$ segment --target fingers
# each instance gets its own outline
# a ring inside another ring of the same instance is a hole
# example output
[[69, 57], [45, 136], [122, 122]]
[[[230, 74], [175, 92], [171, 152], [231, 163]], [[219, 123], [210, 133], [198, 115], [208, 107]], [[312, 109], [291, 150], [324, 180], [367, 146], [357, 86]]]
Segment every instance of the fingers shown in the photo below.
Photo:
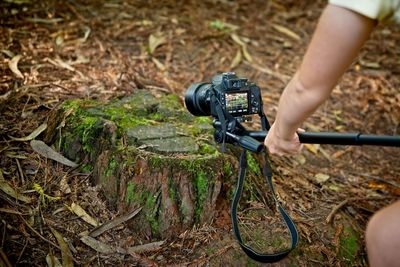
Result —
[[[265, 145], [270, 155], [276, 155], [280, 156], [287, 155], [291, 155], [299, 153], [303, 147], [299, 140], [298, 134], [296, 133], [293, 134], [293, 138], [289, 140], [283, 140], [278, 137], [275, 132], [274, 127], [271, 127], [270, 131], [268, 133], [264, 142]], [[299, 133], [305, 132], [305, 130], [300, 128], [299, 127], [298, 132]]]

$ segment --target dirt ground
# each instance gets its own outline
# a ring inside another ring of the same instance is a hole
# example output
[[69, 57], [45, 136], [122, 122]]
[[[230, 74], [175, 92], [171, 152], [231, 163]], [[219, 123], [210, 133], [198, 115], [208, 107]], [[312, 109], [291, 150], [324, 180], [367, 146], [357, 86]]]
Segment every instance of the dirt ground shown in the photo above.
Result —
[[[67, 99], [95, 99], [107, 101], [127, 96], [139, 89], [175, 93], [183, 96], [190, 83], [210, 80], [213, 75], [226, 71], [233, 71], [257, 83], [262, 90], [266, 115], [273, 121], [280, 94], [299, 64], [326, 1], [249, 1], [210, 0], [204, 1], [51, 1], [5, 0], [0, 3], [0, 216], [1, 260], [12, 265], [56, 266], [56, 260], [87, 266], [261, 266], [250, 259], [241, 251], [232, 233], [229, 215], [230, 199], [221, 199], [217, 216], [212, 224], [199, 226], [163, 243], [155, 249], [129, 255], [116, 251], [100, 252], [81, 240], [79, 234], [94, 228], [68, 209], [72, 203], [77, 203], [91, 216], [104, 223], [120, 215], [106, 207], [99, 188], [90, 183], [91, 173], [69, 167], [43, 157], [31, 148], [29, 135], [45, 122], [50, 111], [58, 104]], [[400, 198], [400, 175], [399, 150], [395, 148], [306, 145], [302, 153], [294, 157], [273, 158], [276, 188], [282, 202], [297, 224], [301, 238], [298, 248], [285, 259], [274, 266], [367, 266], [364, 244], [364, 231], [368, 220], [374, 212]], [[332, 96], [303, 126], [308, 131], [359, 132], [373, 134], [399, 134], [400, 112], [400, 27], [391, 25], [379, 25], [356, 60], [333, 91]], [[243, 221], [250, 221], [248, 232], [259, 232], [274, 248], [287, 244], [278, 237], [287, 235], [280, 227], [278, 214], [267, 214], [261, 221], [243, 211]], [[159, 240], [137, 240], [124, 222], [101, 235], [98, 240], [112, 248], [132, 246]], [[256, 211], [258, 202], [254, 200], [250, 205]], [[32, 201], [25, 204], [23, 196], [29, 196]], [[19, 194], [13, 196], [6, 185]]]

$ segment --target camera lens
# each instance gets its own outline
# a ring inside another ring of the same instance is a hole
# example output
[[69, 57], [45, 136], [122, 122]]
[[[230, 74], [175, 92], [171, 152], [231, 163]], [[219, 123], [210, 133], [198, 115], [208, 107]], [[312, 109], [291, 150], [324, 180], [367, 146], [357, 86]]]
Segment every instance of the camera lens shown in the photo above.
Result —
[[190, 113], [196, 116], [207, 116], [211, 115], [210, 104], [209, 91], [211, 87], [211, 83], [193, 83], [188, 89], [186, 92], [185, 97], [185, 102], [186, 106]]

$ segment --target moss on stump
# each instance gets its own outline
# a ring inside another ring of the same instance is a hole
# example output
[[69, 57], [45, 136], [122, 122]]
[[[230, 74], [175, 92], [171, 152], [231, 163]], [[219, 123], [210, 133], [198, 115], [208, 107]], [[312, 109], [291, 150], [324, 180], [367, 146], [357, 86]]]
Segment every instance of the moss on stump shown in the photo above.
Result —
[[100, 103], [95, 101], [79, 100], [66, 101], [50, 115], [45, 141], [59, 147], [67, 157], [81, 163], [81, 168], [86, 171], [93, 170], [93, 182], [100, 185], [109, 204], [124, 213], [128, 209], [140, 206], [143, 210], [131, 225], [144, 235], [167, 237], [175, 235], [197, 224], [211, 222], [215, 212], [216, 200], [220, 193], [222, 184], [232, 173], [232, 157], [218, 152], [211, 138], [212, 129], [210, 118], [192, 116], [183, 107], [176, 95], [166, 95], [157, 98], [147, 91], [138, 91], [129, 97], [108, 103]]

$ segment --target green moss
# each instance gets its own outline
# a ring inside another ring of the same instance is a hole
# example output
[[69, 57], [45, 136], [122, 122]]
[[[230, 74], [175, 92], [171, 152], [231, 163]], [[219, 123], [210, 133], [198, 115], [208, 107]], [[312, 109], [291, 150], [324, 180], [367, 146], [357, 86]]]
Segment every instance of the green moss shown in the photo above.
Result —
[[90, 153], [92, 150], [93, 143], [97, 137], [96, 132], [100, 127], [101, 118], [94, 116], [90, 115], [84, 108], [95, 105], [97, 103], [92, 100], [70, 100], [64, 102], [62, 108], [68, 113], [73, 110], [70, 116], [67, 117], [67, 125], [73, 129], [73, 135], [68, 136], [64, 138], [63, 143], [63, 148], [68, 151], [68, 146], [70, 145], [71, 141], [75, 139], [75, 135], [79, 137], [82, 148], [84, 153]]
[[104, 173], [104, 175], [106, 178], [111, 176], [114, 172], [115, 168], [116, 169], [118, 165], [118, 163], [114, 157], [111, 157], [109, 161], [108, 165]]
[[110, 105], [104, 109], [104, 113], [108, 115], [110, 119], [111, 120], [115, 122], [119, 128], [120, 129], [124, 129], [133, 128], [137, 126], [150, 124], [150, 121], [144, 117], [143, 118], [143, 113], [141, 117], [133, 110], [127, 109], [127, 107], [123, 105]]
[[256, 267], [258, 266], [257, 262], [250, 258], [248, 258], [246, 263], [246, 267]]
[[217, 153], [217, 154], [219, 153], [217, 149], [215, 147], [205, 143], [201, 143], [203, 144], [200, 144], [199, 149], [199, 153], [205, 155], [209, 155]]
[[251, 153], [247, 153], [247, 156], [246, 154], [248, 168], [249, 170], [258, 176], [262, 175], [261, 174], [259, 163], [256, 160], [252, 155]]
[[136, 127], [136, 126], [147, 125], [151, 124], [152, 122], [147, 119], [138, 117], [133, 117], [135, 116], [130, 117], [126, 116], [128, 117], [124, 117], [117, 121], [116, 121], [118, 128], [123, 130]]
[[210, 124], [211, 126], [212, 122], [211, 117], [207, 116], [197, 116], [196, 118], [195, 116], [194, 123], [197, 124]]
[[129, 182], [127, 183], [126, 196], [126, 201], [128, 204], [134, 201], [135, 197], [135, 184], [131, 182]]
[[[158, 102], [159, 103], [157, 109], [156, 108], [158, 115], [155, 116], [159, 116], [164, 119], [162, 120], [172, 122], [176, 124], [176, 122], [180, 123], [187, 122], [191, 122], [193, 121], [193, 117], [183, 106], [180, 102], [179, 96], [174, 94], [169, 94], [160, 98]], [[155, 111], [152, 112], [155, 113]]]
[[[150, 193], [139, 188], [132, 182], [128, 182], [126, 192], [126, 201], [128, 204], [133, 203], [143, 206], [146, 219], [150, 225], [152, 230], [154, 234], [158, 234], [160, 228], [157, 216], [157, 208], [156, 210], [157, 196], [159, 194], [151, 195]], [[135, 193], [139, 191], [141, 193]]]
[[162, 164], [165, 164], [165, 158], [161, 156], [156, 154], [153, 154], [149, 156], [148, 160], [149, 164], [152, 169], [161, 168], [159, 167], [165, 166]]
[[160, 106], [163, 108], [174, 110], [178, 109], [182, 110], [183, 108], [183, 107], [180, 103], [179, 96], [174, 94], [168, 94], [162, 97], [161, 98], [159, 102], [160, 102]]
[[215, 248], [211, 247], [209, 247], [208, 249], [207, 247], [206, 253], [209, 257], [210, 256], [214, 254], [215, 252]]
[[208, 181], [206, 175], [203, 171], [199, 171], [195, 178], [194, 182], [195, 188], [197, 195], [196, 207], [195, 214], [195, 220], [198, 221], [200, 220], [200, 216], [203, 210], [203, 206], [204, 202], [207, 197], [208, 187]]
[[178, 202], [179, 200], [177, 189], [173, 182], [173, 177], [169, 177], [168, 180], [168, 190], [170, 199], [174, 201], [174, 202]]
[[95, 117], [82, 117], [78, 125], [77, 124], [76, 129], [80, 134], [81, 139], [83, 146], [83, 148], [85, 152], [90, 152], [92, 149], [91, 142], [95, 137], [93, 133], [96, 125], [99, 121], [99, 119]]
[[146, 218], [150, 225], [153, 233], [158, 235], [160, 226], [157, 217], [157, 211], [155, 207], [156, 205], [157, 199], [157, 195], [151, 195], [147, 193], [144, 194], [145, 202]]
[[166, 119], [165, 116], [161, 115], [163, 114], [157, 113], [151, 113], [149, 116], [150, 119], [156, 121], [161, 122], [165, 120]]
[[[148, 159], [151, 169], [159, 169], [165, 167], [171, 167], [178, 168], [192, 175], [192, 182], [196, 195], [195, 211], [194, 218], [195, 222], [199, 222], [203, 209], [204, 202], [207, 198], [207, 195], [209, 191], [210, 184], [207, 178], [209, 176], [215, 177], [216, 173], [222, 166], [222, 164], [218, 164], [219, 161], [213, 161], [214, 156], [207, 155], [207, 156], [200, 157], [180, 158], [157, 155], [151, 155]], [[179, 193], [171, 178], [170, 177], [168, 189], [169, 197], [179, 205]], [[180, 206], [183, 214], [187, 214], [184, 209], [187, 207]]]
[[231, 177], [233, 173], [232, 171], [233, 167], [231, 163], [228, 161], [224, 161], [224, 163], [222, 167], [224, 176], [225, 179], [230, 177], [230, 175]]
[[345, 226], [343, 232], [343, 233], [340, 238], [340, 243], [339, 254], [338, 252], [339, 257], [345, 261], [350, 265], [354, 265], [353, 264], [356, 259], [360, 247], [358, 243], [358, 236], [356, 232], [350, 227], [349, 226]]
[[93, 169], [93, 165], [89, 164], [83, 164], [80, 168], [81, 171], [85, 173], [88, 173], [92, 171]]

